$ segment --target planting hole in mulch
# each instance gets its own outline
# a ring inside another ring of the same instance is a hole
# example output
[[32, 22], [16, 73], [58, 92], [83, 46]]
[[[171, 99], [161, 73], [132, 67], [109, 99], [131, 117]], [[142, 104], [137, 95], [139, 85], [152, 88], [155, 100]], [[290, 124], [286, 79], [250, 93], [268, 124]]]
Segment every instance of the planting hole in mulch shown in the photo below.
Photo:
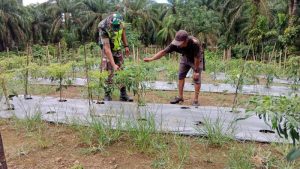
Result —
[[60, 99], [62, 100], [59, 100], [59, 102], [66, 102], [68, 100], [64, 99]]
[[49, 111], [45, 114], [55, 114], [57, 112], [53, 111]]
[[97, 101], [96, 104], [105, 104], [105, 102], [103, 101]]
[[194, 125], [198, 126], [203, 125], [203, 122], [201, 121], [195, 121]]
[[259, 132], [264, 133], [272, 133], [270, 134], [276, 133], [274, 131], [265, 129], [261, 129], [263, 130], [259, 130]]
[[228, 112], [235, 113], [241, 113], [241, 111], [237, 110], [231, 110]]
[[29, 100], [34, 99], [29, 95], [24, 95], [24, 98], [25, 100]]
[[145, 118], [139, 118], [136, 120], [141, 121], [147, 121], [147, 119]]

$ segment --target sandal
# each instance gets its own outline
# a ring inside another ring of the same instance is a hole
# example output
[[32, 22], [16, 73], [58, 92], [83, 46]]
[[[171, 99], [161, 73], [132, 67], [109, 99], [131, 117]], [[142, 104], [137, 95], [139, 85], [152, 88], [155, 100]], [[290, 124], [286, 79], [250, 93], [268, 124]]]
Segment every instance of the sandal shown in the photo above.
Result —
[[183, 98], [181, 98], [177, 96], [172, 100], [171, 99], [170, 104], [177, 104], [184, 101]]

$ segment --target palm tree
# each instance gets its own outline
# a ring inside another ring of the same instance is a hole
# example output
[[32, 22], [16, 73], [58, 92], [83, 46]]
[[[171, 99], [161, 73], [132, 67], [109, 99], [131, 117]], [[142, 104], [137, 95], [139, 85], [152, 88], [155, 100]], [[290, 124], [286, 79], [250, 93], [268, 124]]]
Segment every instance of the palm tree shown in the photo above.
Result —
[[29, 31], [29, 21], [28, 14], [24, 11], [22, 6], [15, 0], [5, 1], [0, 1], [0, 51], [6, 50], [6, 48], [10, 48], [15, 47], [21, 44], [27, 37], [27, 35]]
[[224, 3], [218, 4], [221, 5], [217, 8], [221, 11], [221, 24], [222, 22], [221, 36], [219, 41], [220, 45], [221, 48], [224, 49], [224, 59], [230, 59], [231, 57], [231, 51], [232, 45], [236, 42], [238, 34], [237, 32], [243, 28], [237, 28], [242, 24], [241, 22], [245, 19], [243, 15], [243, 11], [246, 6], [247, 5], [246, 0], [242, 1], [236, 0], [226, 0], [222, 2]]
[[31, 38], [30, 38], [33, 42], [34, 44], [43, 43], [48, 43], [50, 39], [49, 37], [49, 33], [51, 26], [52, 19], [46, 12], [47, 5], [50, 5], [47, 3], [42, 4], [37, 6], [29, 6], [27, 9], [31, 15], [31, 30], [30, 34]]
[[176, 18], [172, 15], [168, 15], [170, 16], [165, 17], [162, 23], [162, 29], [158, 32], [157, 36], [160, 44], [165, 45], [165, 44], [169, 44], [175, 36], [176, 32], [175, 28], [174, 30], [174, 24], [175, 26]]
[[[153, 9], [154, 2], [150, 0], [132, 0], [130, 1], [124, 1], [124, 5], [126, 8], [126, 17], [127, 21], [131, 23], [133, 28], [134, 29], [140, 32], [141, 41], [145, 44], [147, 45], [149, 43], [150, 37], [149, 35], [153, 34], [153, 29], [155, 31], [159, 23], [159, 21], [157, 15], [157, 11]], [[152, 32], [149, 32], [149, 30], [152, 30]]]
[[52, 36], [52, 41], [56, 42], [60, 40], [60, 39], [63, 35], [63, 31], [66, 34], [76, 34], [76, 29], [79, 29], [82, 25], [82, 24], [79, 18], [77, 9], [83, 8], [83, 4], [81, 1], [71, 0], [55, 0], [53, 4], [52, 2], [47, 9], [50, 15], [54, 17], [54, 19], [51, 28], [50, 33]]
[[85, 6], [84, 10], [81, 12], [80, 13], [81, 19], [84, 24], [83, 25], [82, 29], [81, 29], [83, 36], [93, 38], [98, 35], [96, 35], [98, 31], [97, 28], [99, 23], [104, 17], [106, 15], [109, 13], [110, 5], [106, 0], [84, 0], [83, 3]]

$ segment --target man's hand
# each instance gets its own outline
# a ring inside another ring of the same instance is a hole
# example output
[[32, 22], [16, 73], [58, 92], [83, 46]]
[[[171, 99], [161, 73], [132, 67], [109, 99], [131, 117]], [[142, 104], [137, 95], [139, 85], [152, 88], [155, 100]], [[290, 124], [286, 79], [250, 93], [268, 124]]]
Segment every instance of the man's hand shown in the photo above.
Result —
[[125, 53], [127, 57], [130, 55], [130, 51], [129, 47], [125, 47]]
[[154, 60], [151, 58], [144, 58], [144, 60], [143, 58], [144, 62], [150, 62]]
[[199, 79], [199, 73], [194, 72], [193, 76], [193, 80], [196, 81], [200, 80]]
[[113, 66], [114, 71], [115, 71], [119, 70], [119, 66], [115, 64]]

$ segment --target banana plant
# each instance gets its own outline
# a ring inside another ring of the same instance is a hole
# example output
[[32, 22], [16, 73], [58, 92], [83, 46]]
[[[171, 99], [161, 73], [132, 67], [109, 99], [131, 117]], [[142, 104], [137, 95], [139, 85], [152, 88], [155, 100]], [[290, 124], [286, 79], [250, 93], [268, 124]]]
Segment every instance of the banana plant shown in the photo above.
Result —
[[67, 88], [67, 85], [64, 84], [67, 78], [67, 73], [69, 73], [71, 65], [69, 64], [51, 64], [51, 65], [47, 67], [47, 75], [49, 75], [52, 82], [53, 81], [58, 80], [59, 82], [59, 87], [55, 90], [60, 92], [60, 97], [59, 102], [63, 102], [67, 101], [66, 99], [62, 99], [62, 91], [63, 87], [66, 88]]

